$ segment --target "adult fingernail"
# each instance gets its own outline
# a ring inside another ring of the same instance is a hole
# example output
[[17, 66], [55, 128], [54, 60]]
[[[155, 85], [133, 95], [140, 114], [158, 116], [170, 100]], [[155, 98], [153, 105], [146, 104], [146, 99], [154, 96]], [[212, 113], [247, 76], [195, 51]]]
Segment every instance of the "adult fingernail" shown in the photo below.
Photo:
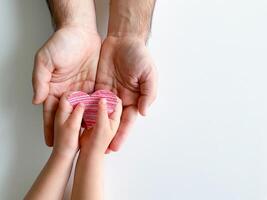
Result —
[[106, 154], [110, 154], [112, 151], [109, 149], [107, 149], [105, 153]]

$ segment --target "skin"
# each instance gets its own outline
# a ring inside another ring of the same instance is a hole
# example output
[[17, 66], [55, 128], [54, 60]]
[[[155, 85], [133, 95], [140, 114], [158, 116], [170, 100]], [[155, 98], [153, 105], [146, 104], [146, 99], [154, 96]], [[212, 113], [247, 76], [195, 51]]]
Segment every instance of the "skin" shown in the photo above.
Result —
[[25, 200], [38, 199], [52, 199], [62, 199], [72, 168], [74, 158], [79, 148], [79, 137], [80, 127], [84, 111], [84, 107], [80, 105], [73, 110], [71, 105], [67, 101], [65, 96], [63, 96], [60, 101], [58, 109], [56, 113], [55, 124], [55, 132], [54, 145], [53, 150], [49, 159], [38, 177], [25, 197]]
[[[45, 44], [40, 48], [36, 54], [32, 80], [34, 92], [33, 103], [35, 104], [39, 104], [43, 103], [43, 114], [45, 139], [47, 146], [53, 146], [53, 124], [55, 116], [55, 112], [57, 108], [60, 96], [66, 91], [75, 90], [80, 90], [89, 93], [93, 92], [95, 82], [97, 67], [101, 45], [101, 40], [96, 30], [95, 17], [95, 10], [93, 1], [82, 0], [78, 3], [73, 1], [65, 0], [51, 2], [53, 6], [50, 8], [55, 10], [54, 14], [55, 22], [57, 24], [55, 33], [51, 36]], [[84, 18], [88, 18], [87, 22]]]
[[60, 100], [59, 106], [56, 113], [55, 122], [55, 134], [53, 150], [49, 159], [38, 177], [24, 199], [26, 200], [37, 199], [62, 199], [71, 171], [74, 159], [79, 149], [80, 151], [76, 167], [72, 195], [72, 199], [77, 199], [98, 200], [103, 199], [103, 163], [105, 152], [116, 132], [120, 123], [120, 119], [122, 108], [121, 101], [119, 100], [114, 112], [109, 117], [106, 109], [107, 105], [105, 100], [101, 99], [98, 106], [98, 110], [96, 124], [93, 128], [84, 131], [80, 137], [80, 133], [81, 123], [85, 106], [79, 104], [74, 110], [67, 100], [65, 95]]
[[43, 103], [44, 107], [44, 126], [46, 142], [48, 146], [53, 146], [53, 121], [59, 98], [65, 91], [72, 90], [81, 90], [89, 93], [99, 89], [106, 89], [111, 90], [119, 96], [122, 100], [123, 108], [123, 112], [120, 125], [117, 133], [109, 146], [109, 150], [118, 151], [130, 130], [138, 114], [146, 115], [148, 108], [156, 98], [157, 90], [157, 72], [152, 59], [146, 47], [146, 43], [150, 29], [155, 0], [110, 0], [110, 13], [107, 38], [103, 41], [102, 46], [96, 29], [95, 20], [95, 13], [93, 1], [83, 0], [79, 1], [69, 0], [62, 0], [60, 1], [49, 1], [55, 26], [57, 30], [38, 52], [35, 59], [35, 64], [33, 74], [33, 82], [34, 94], [33, 103], [38, 104]]
[[108, 147], [114, 151], [118, 151], [121, 145], [124, 141], [137, 116], [138, 112], [145, 116], [147, 109], [156, 97], [157, 83], [157, 74], [156, 69], [145, 45], [144, 41], [134, 38], [119, 38], [112, 36], [107, 37], [102, 46], [101, 54], [97, 73], [96, 86], [96, 90], [101, 89], [107, 89], [112, 91], [118, 95], [122, 99], [123, 105], [123, 112], [120, 126], [116, 135], [116, 136]]
[[137, 116], [138, 112], [142, 115], [145, 116], [149, 107], [155, 99], [157, 94], [157, 71], [154, 62], [150, 55], [146, 46], [146, 42], [151, 28], [151, 21], [155, 4], [155, 0], [110, 0], [110, 13], [107, 38], [103, 41], [97, 72], [96, 85], [95, 89], [107, 89], [111, 90], [115, 93], [122, 99], [123, 107], [123, 112], [120, 126], [116, 135], [108, 148], [114, 151], [118, 151], [126, 138]]
[[86, 130], [83, 134], [81, 138], [81, 148], [76, 167], [72, 195], [72, 199], [87, 200], [98, 200], [103, 199], [103, 164], [105, 152], [116, 133], [120, 123], [120, 119], [122, 108], [121, 101], [119, 101], [115, 110], [110, 117], [108, 116], [105, 104], [103, 100], [99, 105], [97, 117], [97, 121], [96, 126], [92, 129]]

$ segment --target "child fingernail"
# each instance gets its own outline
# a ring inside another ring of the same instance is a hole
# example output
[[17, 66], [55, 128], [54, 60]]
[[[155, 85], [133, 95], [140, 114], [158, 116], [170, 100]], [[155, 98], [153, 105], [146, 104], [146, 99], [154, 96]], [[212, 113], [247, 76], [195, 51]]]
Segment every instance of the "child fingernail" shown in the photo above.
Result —
[[79, 103], [79, 105], [82, 109], [83, 108], [86, 106], [82, 103]]
[[103, 98], [101, 100], [100, 98], [100, 103], [105, 105], [106, 104], [106, 100], [107, 99]]

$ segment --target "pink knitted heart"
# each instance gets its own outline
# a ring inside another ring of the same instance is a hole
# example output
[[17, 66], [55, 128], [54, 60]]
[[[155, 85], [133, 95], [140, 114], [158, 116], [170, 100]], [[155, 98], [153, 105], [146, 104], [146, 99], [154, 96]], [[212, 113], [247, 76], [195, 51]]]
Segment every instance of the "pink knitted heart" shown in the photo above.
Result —
[[113, 93], [109, 91], [105, 90], [99, 90], [97, 91], [96, 91], [90, 95], [86, 93], [79, 91], [71, 93], [68, 97], [68, 100], [74, 108], [77, 104], [82, 103], [85, 105], [85, 111], [83, 117], [83, 121], [82, 126], [85, 128], [89, 128], [96, 124], [96, 117], [98, 105], [98, 103], [101, 98], [105, 98], [107, 103], [107, 110], [108, 114], [111, 114], [115, 109], [118, 99], [117, 101], [117, 96]]

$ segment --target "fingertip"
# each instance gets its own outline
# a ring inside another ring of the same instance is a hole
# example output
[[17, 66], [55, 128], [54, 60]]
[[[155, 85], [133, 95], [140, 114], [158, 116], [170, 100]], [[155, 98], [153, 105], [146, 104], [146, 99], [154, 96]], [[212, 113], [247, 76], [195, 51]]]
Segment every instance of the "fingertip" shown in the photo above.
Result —
[[110, 151], [113, 152], [118, 152], [119, 151], [121, 147], [121, 143], [117, 143], [115, 140], [114, 142], [112, 141], [109, 147]]
[[43, 124], [45, 140], [47, 146], [53, 146], [54, 132], [54, 130], [55, 116], [58, 105], [58, 100], [56, 97], [52, 96], [48, 96], [48, 97], [44, 103], [43, 106]]
[[147, 116], [148, 112], [148, 106], [144, 100], [142, 99], [140, 99], [138, 105], [138, 109], [139, 113], [143, 116]]
[[68, 119], [69, 124], [70, 123], [79, 124], [80, 127], [81, 125], [83, 116], [85, 108], [85, 105], [81, 103], [79, 103], [74, 109], [72, 113], [70, 115]]
[[108, 148], [105, 152], [105, 154], [109, 154], [113, 151], [112, 150]]
[[83, 103], [79, 103], [78, 105], [81, 109], [85, 109], [85, 104]]
[[60, 124], [64, 123], [66, 121], [73, 111], [74, 110], [72, 106], [67, 99], [65, 94], [63, 94], [60, 99], [59, 102], [58, 108], [56, 112], [55, 121]]
[[41, 102], [36, 99], [35, 94], [32, 99], [32, 104], [37, 105], [41, 103]]
[[99, 100], [98, 105], [98, 109], [96, 119], [96, 125], [99, 127], [101, 127], [108, 119], [107, 107], [106, 103], [106, 99], [103, 98]]
[[99, 104], [98, 104], [100, 108], [105, 109], [106, 109], [106, 103], [107, 103], [105, 98], [101, 98], [99, 101]]
[[103, 115], [107, 113], [107, 102], [105, 98], [101, 98], [98, 103], [98, 114], [99, 116]]
[[75, 109], [78, 109], [79, 113], [83, 114], [85, 110], [85, 104], [81, 103], [79, 103], [76, 107]]
[[53, 147], [53, 141], [48, 139], [45, 139], [45, 142], [48, 147]]
[[42, 96], [38, 93], [34, 92], [34, 94], [32, 100], [32, 104], [37, 105], [38, 105], [44, 102], [48, 95], [48, 92], [46, 95], [46, 92], [43, 92], [44, 95]]
[[54, 135], [53, 130], [54, 122], [52, 121], [48, 121], [44, 119], [45, 120], [44, 123], [44, 136], [45, 142], [48, 147], [52, 147], [53, 145], [53, 137]]
[[139, 111], [139, 113], [143, 116], [147, 116], [147, 108], [141, 108]]

